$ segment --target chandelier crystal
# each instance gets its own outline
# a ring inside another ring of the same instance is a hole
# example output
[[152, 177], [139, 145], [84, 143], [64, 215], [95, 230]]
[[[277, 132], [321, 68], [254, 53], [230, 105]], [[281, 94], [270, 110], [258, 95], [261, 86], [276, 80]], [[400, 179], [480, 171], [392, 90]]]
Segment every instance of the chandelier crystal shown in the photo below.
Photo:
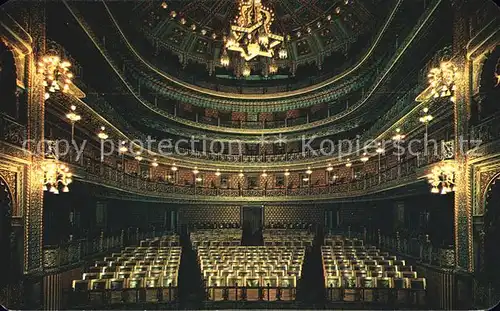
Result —
[[69, 67], [71, 67], [71, 63], [65, 60], [61, 60], [59, 56], [49, 55], [44, 56], [40, 62], [38, 62], [38, 73], [43, 74], [43, 85], [45, 88], [45, 99], [50, 98], [50, 93], [53, 93], [57, 91], [68, 92], [69, 90], [69, 86], [72, 82], [73, 74], [69, 71]]
[[249, 61], [258, 56], [272, 58], [274, 55], [274, 48], [281, 44], [284, 40], [283, 36], [271, 33], [271, 26], [274, 20], [274, 13], [272, 9], [263, 5], [261, 0], [240, 0], [238, 10], [239, 12], [230, 28], [230, 34], [225, 43], [225, 47], [231, 51], [238, 52], [245, 61]]
[[70, 171], [68, 166], [58, 161], [56, 156], [53, 142], [49, 141], [48, 144], [48, 152], [47, 150], [46, 158], [41, 165], [41, 169], [43, 176], [41, 179], [44, 191], [48, 191], [54, 194], [59, 194], [61, 191], [66, 193], [70, 191], [68, 185], [72, 183], [72, 174]]
[[457, 67], [453, 63], [449, 62], [442, 62], [439, 67], [431, 69], [428, 75], [430, 87], [431, 87], [431, 93], [434, 98], [451, 96], [453, 102], [454, 101], [453, 92], [456, 88], [455, 82], [459, 75]]
[[442, 194], [446, 194], [455, 191], [456, 182], [455, 179], [455, 168], [452, 164], [448, 163], [443, 163], [433, 168], [430, 174], [427, 175], [428, 181], [431, 186], [431, 193]]

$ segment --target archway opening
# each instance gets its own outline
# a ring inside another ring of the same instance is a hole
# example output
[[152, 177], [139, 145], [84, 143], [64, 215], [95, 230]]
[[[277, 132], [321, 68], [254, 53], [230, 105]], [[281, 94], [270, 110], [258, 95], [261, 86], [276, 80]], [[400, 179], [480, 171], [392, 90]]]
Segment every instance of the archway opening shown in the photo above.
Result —
[[497, 179], [491, 186], [487, 194], [486, 207], [486, 212], [484, 218], [484, 231], [485, 235], [484, 244], [484, 276], [488, 282], [490, 282], [496, 288], [500, 288], [500, 267], [498, 264], [498, 260], [500, 257], [500, 249], [498, 246], [498, 242], [500, 239], [500, 179]]

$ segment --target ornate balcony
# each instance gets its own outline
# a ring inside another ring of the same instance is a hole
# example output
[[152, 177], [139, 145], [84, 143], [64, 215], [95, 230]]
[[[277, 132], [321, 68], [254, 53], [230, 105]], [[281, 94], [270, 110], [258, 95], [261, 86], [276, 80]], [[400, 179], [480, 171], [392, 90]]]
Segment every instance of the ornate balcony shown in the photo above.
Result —
[[137, 196], [148, 197], [152, 199], [168, 199], [178, 201], [243, 202], [277, 202], [285, 200], [288, 202], [321, 201], [368, 195], [392, 189], [417, 182], [421, 178], [425, 177], [425, 167], [430, 164], [438, 162], [443, 158], [436, 155], [430, 156], [417, 156], [409, 158], [397, 165], [391, 167], [371, 176], [346, 182], [327, 185], [312, 185], [294, 188], [285, 187], [279, 188], [246, 189], [238, 188], [203, 187], [194, 185], [187, 186], [163, 182], [157, 182], [128, 174], [119, 169], [110, 166], [97, 160], [83, 157], [78, 163], [70, 163], [77, 179], [82, 181], [133, 194]]

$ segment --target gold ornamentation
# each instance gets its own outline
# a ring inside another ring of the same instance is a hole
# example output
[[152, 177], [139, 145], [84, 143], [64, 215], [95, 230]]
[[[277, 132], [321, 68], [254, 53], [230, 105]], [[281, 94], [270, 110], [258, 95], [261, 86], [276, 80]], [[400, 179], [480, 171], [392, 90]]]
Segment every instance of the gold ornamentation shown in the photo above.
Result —
[[446, 194], [455, 191], [456, 182], [455, 179], [455, 168], [453, 164], [445, 162], [437, 165], [432, 169], [431, 173], [427, 176], [429, 184], [432, 186], [431, 192], [434, 193]]
[[274, 20], [274, 12], [269, 8], [263, 5], [260, 0], [241, 0], [239, 7], [239, 13], [236, 17], [232, 26], [231, 24], [231, 36], [225, 41], [225, 46], [228, 50], [238, 52], [245, 61], [249, 61], [258, 56], [272, 58], [274, 55], [274, 48], [282, 43], [284, 40], [283, 36], [278, 35], [271, 33], [271, 26]]

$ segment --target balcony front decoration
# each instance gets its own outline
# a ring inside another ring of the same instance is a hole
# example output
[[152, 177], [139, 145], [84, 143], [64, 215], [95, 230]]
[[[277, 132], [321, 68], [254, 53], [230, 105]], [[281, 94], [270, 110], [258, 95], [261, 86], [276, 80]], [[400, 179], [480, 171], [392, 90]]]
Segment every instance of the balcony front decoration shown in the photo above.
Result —
[[455, 168], [453, 164], [447, 163], [443, 163], [436, 166], [432, 169], [431, 173], [427, 175], [428, 181], [431, 186], [431, 193], [440, 194], [446, 194], [455, 191], [456, 184], [455, 177]]
[[46, 99], [50, 98], [50, 93], [54, 93], [58, 91], [61, 91], [65, 93], [69, 91], [69, 88], [72, 82], [73, 75], [69, 69], [71, 67], [71, 63], [69, 61], [63, 60], [58, 56], [52, 55], [48, 55], [43, 57], [41, 61], [39, 61], [38, 66], [38, 73], [43, 75], [43, 85], [45, 88], [45, 93], [44, 98]]
[[[250, 68], [247, 63], [259, 57], [265, 58], [273, 60], [267, 63], [267, 73], [276, 74], [278, 70], [277, 64], [274, 62], [274, 58], [285, 59], [288, 55], [286, 48], [283, 46], [284, 40], [283, 36], [273, 33], [271, 29], [274, 19], [274, 13], [272, 9], [262, 4], [261, 0], [240, 0], [238, 7], [238, 13], [230, 27], [230, 34], [224, 38], [224, 43], [220, 60], [222, 66], [228, 67], [232, 61], [228, 51], [234, 54], [233, 62], [235, 63], [235, 69], [239, 64], [242, 75], [246, 77], [250, 76]], [[275, 49], [282, 45], [276, 54]]]

